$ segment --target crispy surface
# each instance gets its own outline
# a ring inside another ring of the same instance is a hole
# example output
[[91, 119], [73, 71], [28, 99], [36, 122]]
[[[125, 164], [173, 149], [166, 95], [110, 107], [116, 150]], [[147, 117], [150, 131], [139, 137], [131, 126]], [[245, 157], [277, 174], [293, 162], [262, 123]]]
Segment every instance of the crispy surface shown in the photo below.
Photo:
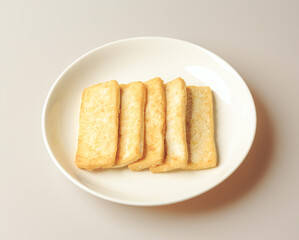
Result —
[[144, 134], [144, 113], [146, 97], [146, 90], [144, 84], [141, 82], [132, 82], [132, 83], [120, 85], [121, 89], [121, 105], [119, 129], [119, 135], [118, 150], [116, 159], [114, 167], [122, 167], [127, 165], [141, 158], [143, 154]]
[[213, 102], [212, 95], [211, 91], [209, 87], [205, 87], [187, 86], [187, 104], [186, 125], [187, 137], [188, 149], [189, 157], [187, 166], [184, 167], [184, 169], [192, 170], [196, 170], [209, 168], [217, 166], [217, 157], [214, 139], [214, 133], [213, 110]]
[[165, 85], [167, 106], [166, 115], [166, 157], [165, 162], [161, 165], [150, 167], [150, 170], [155, 173], [160, 172], [165, 172], [177, 169], [186, 166], [188, 159], [188, 152], [186, 140], [186, 127], [185, 123], [186, 113], [186, 104], [187, 100], [186, 87], [185, 81], [180, 78], [178, 78], [170, 82]]
[[164, 149], [165, 129], [166, 107], [166, 102], [164, 85], [163, 81], [159, 78], [154, 78], [144, 83], [146, 88], [147, 95], [146, 99], [145, 116], [145, 133], [144, 152], [143, 157], [139, 160], [135, 162], [128, 165], [129, 169], [136, 171], [142, 170], [154, 165], [157, 165], [162, 163], [164, 156]]
[[77, 167], [89, 170], [97, 169], [97, 168], [113, 166], [116, 157], [118, 136], [118, 119], [120, 99], [120, 89], [118, 84], [115, 80], [98, 84], [85, 89], [82, 95], [79, 123], [79, 131], [78, 144], [76, 156], [76, 163]]

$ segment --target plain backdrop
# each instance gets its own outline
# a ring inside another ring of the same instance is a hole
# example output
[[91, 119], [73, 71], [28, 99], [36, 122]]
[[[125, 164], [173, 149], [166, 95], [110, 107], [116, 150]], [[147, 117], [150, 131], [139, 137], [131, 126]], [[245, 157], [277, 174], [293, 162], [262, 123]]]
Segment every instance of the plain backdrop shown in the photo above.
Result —
[[[70, 1], [63, 0], [41, 1], [0, 1], [0, 240], [31, 239], [131, 239], [283, 239], [294, 240], [299, 239], [299, 188], [298, 129], [299, 115], [298, 108], [299, 66], [299, 1], [256, 0], [250, 1], [219, 0], [193, 1], [166, 0]], [[59, 172], [46, 151], [41, 134], [41, 111], [47, 93], [57, 76], [75, 59], [86, 52], [107, 42], [136, 36], [163, 36], [187, 40], [210, 50], [226, 60], [241, 74], [251, 90], [255, 100], [258, 118], [257, 134], [252, 149], [242, 165], [231, 177], [214, 189], [194, 199], [170, 206], [142, 208], [119, 205], [97, 198], [78, 188]]]

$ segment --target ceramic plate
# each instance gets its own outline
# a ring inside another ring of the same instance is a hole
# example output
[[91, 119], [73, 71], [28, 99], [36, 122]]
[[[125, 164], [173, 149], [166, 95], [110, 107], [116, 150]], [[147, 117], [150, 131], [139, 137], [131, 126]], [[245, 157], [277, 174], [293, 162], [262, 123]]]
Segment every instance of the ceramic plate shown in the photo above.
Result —
[[[169, 204], [185, 200], [199, 195], [216, 186], [232, 174], [245, 158], [252, 144], [256, 128], [256, 113], [253, 99], [244, 81], [236, 71], [226, 62], [211, 52], [197, 45], [180, 40], [158, 37], [142, 37], [116, 41], [97, 48], [85, 54], [70, 65], [58, 78], [50, 90], [45, 103], [42, 118], [42, 130], [46, 146], [52, 159], [65, 176], [78, 186], [90, 193], [107, 200], [128, 205], [151, 206]], [[74, 163], [77, 144], [79, 115], [81, 96], [83, 89], [97, 83], [114, 79], [121, 83], [128, 83], [134, 81], [146, 81], [155, 77], [161, 77], [166, 83], [178, 77], [182, 77], [188, 85], [209, 86], [213, 92], [215, 108], [215, 135], [219, 164], [216, 168], [198, 171], [180, 171], [157, 174], [153, 174], [149, 171], [133, 172], [126, 168], [120, 169], [102, 170], [91, 172], [78, 169]]]

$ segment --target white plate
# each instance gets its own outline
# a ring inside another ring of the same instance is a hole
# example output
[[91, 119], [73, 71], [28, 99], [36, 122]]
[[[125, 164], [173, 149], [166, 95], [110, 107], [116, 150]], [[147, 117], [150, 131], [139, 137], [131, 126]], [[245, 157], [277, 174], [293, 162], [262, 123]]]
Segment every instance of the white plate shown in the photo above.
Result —
[[[158, 37], [143, 37], [122, 40], [104, 45], [89, 52], [78, 59], [67, 68], [58, 78], [50, 90], [44, 105], [42, 120], [42, 128], [44, 140], [49, 153], [57, 166], [72, 182], [86, 191], [104, 199], [123, 204], [145, 206], [163, 205], [182, 201], [199, 195], [214, 187], [232, 174], [241, 163], [250, 149], [254, 138], [256, 127], [256, 113], [253, 99], [246, 84], [235, 70], [223, 60], [209, 51], [196, 45], [180, 40]], [[213, 91], [215, 106], [216, 141], [219, 159], [219, 166], [213, 169], [198, 171], [179, 171], [161, 174], [153, 174], [148, 171], [132, 172], [126, 168], [90, 172], [78, 169], [74, 164], [78, 132], [78, 119], [82, 92], [84, 88], [100, 82], [114, 79], [122, 83], [126, 83], [134, 81], [145, 81], [158, 76], [166, 82], [179, 76], [186, 80], [187, 85], [209, 85]]]

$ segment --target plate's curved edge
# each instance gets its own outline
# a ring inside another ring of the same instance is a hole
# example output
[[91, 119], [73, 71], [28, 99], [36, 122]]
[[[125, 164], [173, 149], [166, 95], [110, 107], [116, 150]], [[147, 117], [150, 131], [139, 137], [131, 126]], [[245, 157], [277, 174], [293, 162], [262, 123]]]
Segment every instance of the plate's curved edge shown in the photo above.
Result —
[[[220, 57], [212, 52], [196, 44], [183, 40], [165, 37], [149, 36], [142, 37], [136, 37], [124, 39], [119, 40], [108, 43], [95, 48], [82, 55], [70, 64], [66, 68], [57, 78], [51, 87], [47, 95], [43, 106], [42, 113], [41, 125], [42, 129], [42, 135], [48, 152], [50, 156], [54, 163], [58, 168], [69, 180], [82, 189], [96, 196], [109, 201], [122, 204], [134, 206], [142, 206], [146, 207], [168, 205], [173, 204], [187, 200], [191, 199], [200, 195], [207, 192], [217, 186], [221, 183], [236, 171], [242, 163], [248, 154], [254, 141], [256, 132], [257, 118], [256, 109], [253, 97], [248, 86], [238, 72], [228, 63]], [[140, 39], [161, 39], [181, 42], [187, 44], [192, 45], [219, 59], [225, 63], [229, 67], [232, 72], [237, 75], [240, 80], [247, 91], [250, 97], [251, 106], [253, 111], [254, 117], [254, 123], [251, 140], [248, 145], [247, 150], [244, 154], [243, 158], [239, 161], [231, 171], [224, 175], [216, 182], [208, 188], [198, 193], [184, 197], [181, 197], [171, 201], [144, 203], [140, 202], [128, 201], [121, 200], [116, 198], [108, 197], [92, 190], [74, 179], [68, 172], [63, 169], [57, 161], [52, 152], [46, 137], [47, 135], [45, 127], [45, 118], [47, 110], [49, 100], [55, 88], [62, 77], [72, 66], [79, 62], [84, 58], [89, 55], [98, 50], [105, 47], [122, 42], [136, 40]]]

